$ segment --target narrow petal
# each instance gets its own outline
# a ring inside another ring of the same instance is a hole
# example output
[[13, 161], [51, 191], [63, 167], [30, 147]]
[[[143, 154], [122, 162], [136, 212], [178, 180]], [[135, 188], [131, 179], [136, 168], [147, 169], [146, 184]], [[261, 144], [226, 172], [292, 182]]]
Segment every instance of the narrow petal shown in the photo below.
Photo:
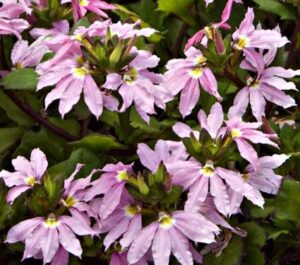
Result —
[[45, 263], [51, 262], [51, 261], [55, 255], [58, 249], [59, 245], [58, 233], [56, 228], [49, 228], [45, 237], [42, 238], [41, 243], [41, 247], [43, 254], [43, 259]]
[[129, 219], [127, 218], [123, 218], [123, 220], [122, 220], [110, 230], [104, 239], [104, 241], [103, 243], [105, 247], [105, 252], [109, 248], [112, 243], [116, 241], [119, 237], [127, 231], [129, 224]]
[[106, 193], [103, 199], [99, 214], [102, 219], [104, 219], [110, 215], [114, 210], [120, 202], [121, 197], [124, 187], [125, 183], [120, 183], [118, 184], [113, 186], [111, 190], [108, 190], [110, 191]]
[[64, 249], [76, 256], [81, 257], [82, 251], [82, 249], [79, 241], [69, 227], [63, 224], [62, 224], [58, 226], [59, 236], [59, 240]]
[[171, 239], [168, 230], [159, 227], [157, 231], [153, 240], [152, 247], [152, 252], [154, 263], [156, 265], [162, 265], [169, 264], [169, 262], [171, 251]]
[[103, 110], [103, 101], [101, 92], [97, 85], [93, 79], [90, 75], [85, 76], [84, 85], [84, 90], [83, 88], [84, 95], [84, 99], [91, 113], [95, 115], [97, 119], [98, 119], [101, 114]]
[[185, 205], [184, 209], [187, 211], [198, 211], [201, 205], [201, 202], [204, 202], [207, 196], [208, 192], [208, 178], [206, 177], [200, 177], [190, 188], [190, 190], [188, 194], [188, 198], [185, 204]]
[[124, 233], [123, 237], [120, 241], [120, 243], [122, 247], [122, 249], [125, 249], [130, 246], [130, 245], [133, 241], [140, 233], [142, 229], [142, 219], [140, 214], [139, 214], [135, 216], [131, 220], [126, 233]]
[[219, 211], [225, 215], [227, 215], [229, 211], [229, 197], [227, 191], [227, 189], [223, 182], [219, 177], [215, 176], [213, 176], [210, 180], [210, 192], [211, 194], [214, 198], [214, 202], [218, 211]]
[[192, 254], [189, 248], [189, 242], [187, 238], [179, 231], [176, 228], [172, 227], [169, 230], [170, 236], [172, 237], [171, 244], [172, 252], [179, 262], [183, 265], [192, 265], [194, 264]]
[[60, 246], [53, 259], [52, 260], [51, 265], [68, 265], [69, 263], [69, 253], [61, 246]]
[[263, 116], [265, 116], [265, 110], [266, 102], [262, 94], [259, 90], [256, 90], [255, 88], [250, 90], [250, 102], [252, 110], [252, 112], [257, 121], [261, 121]]
[[190, 114], [196, 105], [198, 101], [200, 96], [200, 92], [198, 82], [198, 80], [191, 79], [184, 88], [181, 93], [179, 106], [179, 110], [183, 117], [184, 117]]
[[143, 257], [150, 247], [153, 240], [155, 234], [158, 228], [159, 223], [152, 223], [143, 229], [131, 245], [128, 252], [128, 257], [127, 257], [129, 264], [133, 264], [137, 262]]
[[16, 198], [26, 191], [32, 188], [30, 187], [32, 186], [26, 185], [19, 185], [21, 186], [16, 186], [10, 189], [7, 194], [6, 199], [7, 202], [11, 204], [13, 203]]
[[43, 218], [41, 217], [37, 217], [23, 221], [18, 224], [14, 226], [8, 231], [7, 238], [5, 242], [10, 243], [15, 243], [20, 241], [24, 241], [28, 236], [37, 226], [43, 222]]
[[38, 179], [40, 179], [44, 174], [47, 169], [48, 165], [48, 162], [46, 157], [44, 153], [38, 148], [37, 148], [32, 151], [30, 159], [31, 161], [31, 166], [34, 171], [35, 171], [35, 175], [34, 176]]

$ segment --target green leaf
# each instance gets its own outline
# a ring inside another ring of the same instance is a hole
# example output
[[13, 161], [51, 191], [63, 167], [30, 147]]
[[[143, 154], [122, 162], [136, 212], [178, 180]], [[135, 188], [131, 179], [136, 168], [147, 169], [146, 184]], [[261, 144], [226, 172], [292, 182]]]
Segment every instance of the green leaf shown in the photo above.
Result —
[[37, 86], [38, 80], [38, 75], [35, 71], [34, 69], [28, 68], [21, 68], [23, 69], [18, 69], [11, 72], [2, 78], [2, 79], [0, 83], [2, 85], [7, 89], [26, 90], [35, 90]]
[[73, 142], [70, 144], [76, 147], [84, 147], [95, 152], [104, 152], [109, 150], [118, 149], [122, 149], [125, 147], [124, 146], [116, 141], [116, 139], [111, 136], [106, 135], [92, 134], [85, 137], [79, 141]]
[[277, 198], [275, 203], [276, 209], [275, 213], [277, 218], [280, 220], [289, 221], [293, 221], [297, 224], [300, 224], [300, 184], [298, 181], [292, 180], [285, 180], [282, 185], [282, 187], [280, 192]]
[[159, 10], [167, 12], [172, 13], [179, 16], [179, 17], [187, 23], [193, 25], [195, 22], [194, 18], [193, 18], [189, 12], [189, 9], [190, 5], [195, 1], [191, 0], [158, 0], [158, 8]]
[[265, 244], [266, 238], [265, 232], [264, 231], [257, 223], [253, 222], [248, 222], [240, 225], [238, 226], [247, 232], [247, 235], [244, 241], [247, 247], [252, 246], [256, 246], [261, 247]]
[[32, 119], [16, 106], [14, 102], [0, 89], [0, 105], [6, 113], [9, 118], [13, 121], [17, 123], [18, 125], [26, 127], [30, 127], [33, 123]]
[[216, 257], [213, 253], [210, 253], [204, 256], [204, 265], [237, 265], [242, 255], [243, 245], [242, 240], [240, 237], [234, 236], [231, 240], [229, 244], [225, 249], [220, 256]]
[[8, 149], [12, 146], [18, 141], [20, 140], [23, 135], [24, 131], [24, 129], [19, 127], [14, 127], [12, 128], [6, 128], [0, 129], [0, 154], [7, 150]]
[[277, 0], [252, 0], [257, 4], [258, 4], [260, 9], [265, 11], [270, 12], [279, 16], [280, 16], [282, 20], [296, 20], [297, 18], [297, 12], [296, 14], [297, 9], [296, 9], [290, 5], [282, 3], [281, 3]]

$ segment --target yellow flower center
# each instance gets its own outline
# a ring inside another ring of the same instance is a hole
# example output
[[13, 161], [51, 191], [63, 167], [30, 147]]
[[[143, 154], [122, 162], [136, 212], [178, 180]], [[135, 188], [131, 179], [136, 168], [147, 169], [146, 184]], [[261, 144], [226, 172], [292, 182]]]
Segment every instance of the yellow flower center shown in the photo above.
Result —
[[164, 229], [170, 229], [168, 228], [172, 227], [176, 220], [169, 215], [165, 213], [160, 213], [159, 219], [160, 227]]
[[27, 184], [33, 187], [37, 182], [33, 176], [28, 176], [30, 177], [26, 177], [25, 180], [26, 184]]
[[58, 225], [59, 227], [60, 221], [56, 219], [56, 217], [52, 214], [50, 214], [46, 221], [43, 222], [45, 223], [43, 223], [46, 228], [56, 228]]
[[63, 199], [62, 201], [63, 205], [69, 208], [74, 206], [77, 202], [77, 200], [72, 196], [68, 196], [65, 200]]
[[189, 71], [190, 76], [191, 76], [196, 79], [198, 79], [200, 76], [201, 78], [201, 76], [203, 72], [202, 68], [198, 67], [194, 68], [194, 69]]
[[235, 128], [234, 127], [231, 131], [231, 136], [232, 138], [236, 138], [242, 135], [242, 133], [239, 129]]
[[260, 82], [258, 79], [254, 79], [251, 77], [250, 76], [247, 80], [247, 86], [248, 86], [253, 89], [258, 89]]
[[246, 174], [243, 174], [242, 177], [245, 181], [249, 181], [250, 180], [250, 176], [247, 172]]
[[212, 161], [207, 161], [205, 165], [200, 171], [201, 174], [206, 177], [210, 177], [214, 176], [214, 167]]
[[129, 175], [128, 175], [126, 170], [124, 170], [117, 173], [119, 174], [116, 176], [116, 178], [119, 182], [120, 181], [128, 180], [129, 179]]
[[240, 36], [237, 42], [234, 47], [239, 50], [243, 50], [249, 43], [249, 39], [245, 36]]
[[213, 39], [213, 29], [211, 27], [207, 27], [207, 25], [204, 29], [206, 35], [209, 39]]
[[19, 69], [23, 68], [23, 66], [22, 62], [17, 62], [15, 66], [18, 70]]
[[88, 75], [88, 69], [84, 67], [76, 67], [78, 68], [74, 68], [73, 71], [73, 75], [77, 78], [82, 79], [84, 78], [87, 73]]
[[138, 75], [138, 71], [136, 69], [132, 68], [126, 72], [123, 77], [124, 81], [128, 84], [132, 84], [136, 79]]
[[140, 212], [141, 209], [140, 206], [136, 205], [128, 205], [124, 207], [125, 215], [127, 215], [129, 217], [133, 217]]
[[82, 7], [88, 6], [88, 0], [80, 0], [79, 4], [81, 5], [79, 6], [84, 6]]

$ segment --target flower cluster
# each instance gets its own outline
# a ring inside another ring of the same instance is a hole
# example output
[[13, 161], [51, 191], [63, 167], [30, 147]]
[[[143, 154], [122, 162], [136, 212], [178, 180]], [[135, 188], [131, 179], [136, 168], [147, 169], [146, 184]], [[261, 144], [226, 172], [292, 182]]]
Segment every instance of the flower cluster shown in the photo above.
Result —
[[[57, 4], [55, 16], [65, 14], [47, 27], [36, 27], [35, 22], [45, 13], [53, 11], [46, 1], [4, 1], [0, 11], [0, 35], [15, 35], [17, 40], [11, 51], [11, 67], [3, 74], [4, 78], [15, 71], [29, 68], [39, 76], [35, 92], [43, 99], [46, 115], [57, 109], [62, 119], [75, 114], [84, 102], [96, 125], [104, 113], [110, 113], [108, 125], [119, 124], [114, 129], [116, 133], [126, 131], [120, 138], [129, 149], [134, 149], [133, 154], [125, 159], [108, 155], [103, 160], [103, 167], [93, 169], [83, 177], [79, 176], [85, 168], [85, 164], [77, 163], [72, 174], [63, 177], [53, 173], [42, 147], [33, 149], [29, 160], [20, 155], [11, 161], [15, 172], [0, 170], [0, 177], [9, 189], [5, 200], [12, 206], [18, 199], [26, 201], [41, 189], [48, 197], [50, 206], [37, 215], [35, 211], [29, 213], [30, 218], [12, 226], [7, 233], [6, 243], [22, 242], [25, 246], [23, 259], [34, 258], [53, 265], [68, 265], [69, 253], [81, 259], [83, 252], [81, 236], [94, 240], [100, 240], [105, 262], [115, 265], [145, 264], [166, 265], [175, 257], [180, 264], [189, 265], [202, 262], [203, 243], [212, 248], [224, 231], [242, 236], [246, 235], [244, 231], [231, 225], [229, 219], [232, 215], [240, 213], [244, 197], [255, 205], [263, 208], [264, 200], [263, 193], [276, 194], [280, 187], [282, 177], [273, 171], [288, 159], [290, 155], [278, 154], [280, 149], [279, 138], [275, 132], [263, 128], [267, 119], [266, 102], [285, 108], [296, 106], [296, 101], [284, 91], [297, 89], [293, 82], [284, 80], [300, 75], [300, 71], [271, 65], [279, 48], [289, 42], [281, 33], [278, 27], [272, 30], [255, 27], [253, 9], [249, 8], [238, 29], [225, 41], [220, 30], [232, 28], [228, 23], [234, 3], [244, 4], [240, 1], [228, 0], [223, 11], [220, 22], [210, 25], [199, 31], [187, 41], [184, 52], [185, 58], [170, 59], [166, 64], [164, 73], [158, 73], [161, 68], [160, 58], [152, 53], [151, 46], [140, 45], [158, 32], [138, 20], [133, 23], [114, 22], [107, 13], [118, 10], [118, 6], [99, 0], [63, 1]], [[170, 134], [157, 134], [149, 142], [147, 132], [136, 143], [129, 142], [138, 134], [122, 125], [126, 122], [134, 128], [151, 125], [151, 115], [168, 113], [168, 106], [175, 103], [180, 92], [178, 107], [162, 125], [168, 127]], [[238, 91], [231, 103], [219, 84], [218, 77], [238, 79]], [[134, 115], [135, 110], [141, 118], [137, 123], [122, 120], [127, 114]], [[212, 100], [208, 107], [204, 108], [203, 96]], [[85, 25], [83, 20], [88, 17], [91, 23]], [[89, 142], [79, 142], [84, 147], [89, 146]], [[260, 146], [268, 150], [261, 153]], [[27, 35], [21, 33], [30, 28]], [[236, 68], [242, 73], [235, 75]], [[220, 105], [223, 100], [229, 104]], [[178, 117], [185, 120], [179, 123]]]

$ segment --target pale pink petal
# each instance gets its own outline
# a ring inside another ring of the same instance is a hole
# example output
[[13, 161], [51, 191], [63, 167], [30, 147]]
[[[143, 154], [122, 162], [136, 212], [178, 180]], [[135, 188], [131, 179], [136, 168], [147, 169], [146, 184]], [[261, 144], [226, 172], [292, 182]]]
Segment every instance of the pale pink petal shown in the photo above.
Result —
[[154, 263], [158, 265], [169, 264], [169, 262], [171, 251], [171, 239], [168, 230], [159, 227], [157, 230], [153, 240], [152, 247], [152, 251], [153, 259]]
[[7, 238], [5, 242], [10, 243], [15, 243], [20, 241], [24, 241], [32, 232], [35, 228], [43, 222], [43, 218], [41, 217], [34, 217], [36, 218], [29, 219], [21, 222], [14, 226], [8, 231]]
[[50, 228], [48, 229], [47, 230], [47, 234], [41, 240], [41, 247], [43, 254], [43, 261], [46, 263], [51, 262], [51, 261], [55, 255], [58, 249], [59, 245], [58, 233], [56, 228]]
[[265, 110], [266, 102], [261, 92], [258, 90], [254, 88], [252, 89], [250, 89], [250, 102], [252, 110], [253, 115], [256, 119], [257, 121], [261, 121], [263, 116], [265, 116]]
[[52, 260], [51, 265], [68, 265], [69, 263], [69, 255], [67, 251], [61, 246], [60, 246], [53, 259]]
[[176, 228], [172, 227], [169, 229], [169, 233], [172, 239], [171, 244], [172, 252], [179, 262], [183, 265], [192, 265], [194, 264], [192, 254], [190, 251], [188, 239], [179, 231]]
[[84, 83], [84, 87], [83, 91], [84, 93], [84, 99], [89, 109], [96, 117], [98, 119], [101, 114], [103, 110], [103, 101], [101, 92], [97, 85], [93, 79], [90, 75], [87, 75], [85, 78]]
[[127, 257], [129, 264], [133, 264], [137, 262], [143, 257], [150, 247], [154, 237], [159, 225], [158, 223], [152, 223], [143, 229], [131, 245], [128, 252], [128, 257]]
[[218, 177], [216, 176], [212, 176], [214, 177], [210, 178], [210, 192], [211, 194], [214, 198], [214, 202], [218, 211], [224, 214], [225, 215], [227, 215], [229, 211], [229, 198], [226, 187], [222, 180]]
[[200, 97], [200, 91], [198, 83], [198, 80], [194, 79], [190, 79], [189, 81], [184, 88], [181, 93], [179, 106], [179, 110], [183, 117], [184, 117], [190, 114], [196, 105]]
[[11, 204], [13, 203], [16, 198], [26, 191], [32, 188], [30, 185], [19, 185], [14, 187], [9, 190], [6, 197], [6, 201]]
[[142, 219], [140, 214], [134, 216], [130, 222], [126, 233], [124, 233], [123, 237], [120, 241], [120, 243], [122, 247], [122, 249], [125, 249], [130, 246], [130, 245], [133, 241], [140, 233], [142, 229]]
[[185, 204], [185, 210], [188, 211], [198, 211], [201, 205], [201, 202], [204, 202], [207, 196], [208, 192], [208, 178], [203, 176], [204, 177], [201, 177], [191, 186], [189, 191], [187, 200]]
[[34, 171], [35, 171], [35, 175], [34, 176], [38, 179], [40, 179], [44, 174], [47, 169], [48, 165], [48, 163], [47, 159], [45, 155], [39, 148], [34, 148], [36, 149], [32, 150], [31, 156], [30, 158], [31, 162], [31, 166]]
[[81, 244], [80, 246], [80, 241], [76, 238], [74, 234], [71, 230], [70, 228], [63, 224], [62, 224], [58, 226], [59, 235], [59, 239], [60, 243], [64, 248], [66, 250], [76, 256], [81, 257], [82, 251]]
[[123, 218], [120, 222], [111, 229], [105, 237], [103, 243], [105, 247], [105, 252], [109, 248], [112, 243], [116, 241], [119, 237], [127, 231], [129, 224], [129, 219], [127, 218]]

